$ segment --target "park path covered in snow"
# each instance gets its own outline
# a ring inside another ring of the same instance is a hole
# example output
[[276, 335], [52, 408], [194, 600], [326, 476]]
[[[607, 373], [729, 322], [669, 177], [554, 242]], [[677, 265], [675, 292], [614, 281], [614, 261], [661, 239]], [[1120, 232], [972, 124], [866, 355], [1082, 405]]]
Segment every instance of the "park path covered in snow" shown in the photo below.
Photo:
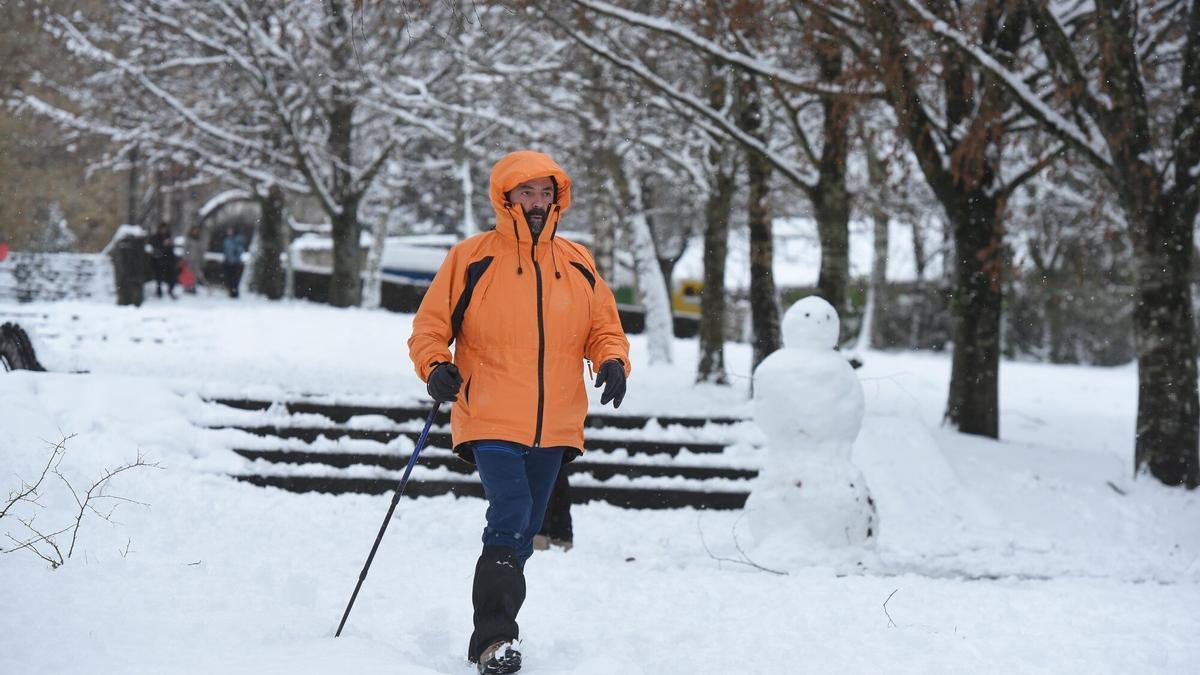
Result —
[[[1185, 673], [1200, 659], [1200, 495], [1131, 478], [1137, 372], [1131, 367], [1103, 369], [1006, 362], [1001, 367], [1001, 442], [962, 436], [939, 427], [950, 365], [947, 355], [867, 352], [858, 374], [866, 397], [866, 418], [852, 453], [878, 504], [880, 535], [874, 546], [834, 555], [807, 550], [756, 549], [740, 511], [628, 510], [597, 502], [574, 507], [576, 547], [533, 557], [527, 569], [529, 596], [521, 615], [527, 673], [887, 672], [892, 673]], [[0, 672], [239, 673], [470, 673], [464, 654], [470, 627], [470, 584], [484, 511], [482, 500], [446, 496], [402, 500], [342, 638], [331, 637], [391, 496], [296, 494], [237, 483], [226, 476], [248, 468], [223, 435], [206, 430], [209, 397], [278, 397], [312, 393], [347, 402], [413, 405], [425, 397], [406, 355], [411, 316], [290, 303], [188, 298], [131, 309], [84, 303], [0, 305], [0, 318], [26, 325], [48, 373], [0, 374], [0, 497], [41, 472], [53, 444], [70, 434], [60, 469], [76, 486], [142, 454], [160, 466], [130, 471], [113, 480], [109, 493], [142, 503], [121, 502], [109, 523], [88, 514], [71, 558], [56, 570], [27, 550], [0, 554]], [[631, 388], [620, 413], [748, 415], [749, 347], [728, 345], [732, 388], [693, 386], [696, 343], [676, 341], [674, 365], [645, 367], [646, 343], [634, 335]], [[45, 490], [35, 525], [56, 530], [73, 517], [73, 499], [59, 480]], [[733, 427], [751, 446], [764, 440], [749, 424]], [[24, 528], [5, 517], [0, 532], [20, 537]]]

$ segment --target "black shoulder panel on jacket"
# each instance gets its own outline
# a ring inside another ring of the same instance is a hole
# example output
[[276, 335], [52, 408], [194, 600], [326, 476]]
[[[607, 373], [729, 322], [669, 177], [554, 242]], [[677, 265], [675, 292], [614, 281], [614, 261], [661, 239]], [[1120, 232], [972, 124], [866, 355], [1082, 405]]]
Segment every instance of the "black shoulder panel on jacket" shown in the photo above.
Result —
[[453, 343], [460, 331], [465, 314], [472, 297], [474, 289], [493, 260], [493, 256], [488, 256], [467, 265], [466, 284], [451, 316], [452, 332], [451, 343]]
[[570, 264], [579, 270], [587, 280], [594, 291], [595, 285], [595, 276], [587, 267], [587, 266], [579, 262], [572, 261]]

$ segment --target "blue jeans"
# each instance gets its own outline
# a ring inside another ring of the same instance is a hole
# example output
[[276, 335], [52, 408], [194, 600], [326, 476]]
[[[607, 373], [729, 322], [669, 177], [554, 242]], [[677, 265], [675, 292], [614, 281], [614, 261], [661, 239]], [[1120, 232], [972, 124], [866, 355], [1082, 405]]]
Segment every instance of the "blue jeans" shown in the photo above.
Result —
[[483, 544], [508, 547], [514, 550], [522, 568], [533, 551], [532, 538], [540, 531], [553, 485], [563, 460], [564, 448], [535, 448], [504, 441], [484, 440], [473, 443], [474, 458], [489, 506], [486, 513], [486, 524], [482, 538]]

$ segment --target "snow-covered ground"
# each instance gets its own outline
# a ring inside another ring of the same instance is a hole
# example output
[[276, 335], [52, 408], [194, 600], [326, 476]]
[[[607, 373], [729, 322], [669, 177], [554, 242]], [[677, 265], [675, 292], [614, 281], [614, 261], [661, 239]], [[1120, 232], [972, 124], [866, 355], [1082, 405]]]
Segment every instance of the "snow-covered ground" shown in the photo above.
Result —
[[[1200, 495], [1131, 478], [1137, 376], [1132, 366], [1109, 369], [1004, 363], [1001, 370], [1002, 442], [962, 436], [939, 427], [950, 367], [947, 355], [867, 352], [859, 375], [867, 397], [864, 427], [852, 451], [879, 505], [880, 534], [874, 547], [836, 556], [809, 551], [755, 550], [739, 511], [632, 511], [597, 503], [574, 507], [576, 546], [569, 553], [536, 554], [527, 568], [530, 594], [521, 615], [527, 673], [1189, 673], [1200, 658]], [[110, 524], [88, 513], [72, 557], [56, 570], [28, 551], [0, 553], [0, 673], [472, 673], [463, 656], [471, 624], [470, 585], [485, 506], [481, 500], [440, 497], [401, 501], [341, 639], [332, 636], [391, 496], [294, 494], [231, 481], [226, 474], [248, 469], [221, 434], [201, 429], [210, 414], [203, 397], [320, 394], [344, 402], [418, 404], [425, 394], [406, 357], [410, 315], [200, 296], [133, 309], [86, 303], [0, 305], [0, 321], [16, 320], [29, 329], [47, 373], [0, 373], [0, 498], [40, 474], [54, 442], [72, 433], [60, 468], [77, 488], [140, 453], [159, 465], [116, 477], [109, 493], [142, 503], [119, 502]], [[696, 343], [676, 341], [674, 366], [645, 367], [645, 339], [634, 335], [631, 388], [619, 413], [748, 415], [749, 349], [732, 343], [727, 351], [734, 387], [693, 386]], [[57, 530], [73, 521], [74, 499], [59, 479], [50, 477], [39, 507], [24, 505], [39, 529]], [[0, 537], [26, 533], [11, 514], [0, 520]], [[740, 559], [739, 545], [760, 566], [788, 573], [780, 575], [721, 559]], [[732, 427], [750, 443], [763, 442], [753, 424]]]

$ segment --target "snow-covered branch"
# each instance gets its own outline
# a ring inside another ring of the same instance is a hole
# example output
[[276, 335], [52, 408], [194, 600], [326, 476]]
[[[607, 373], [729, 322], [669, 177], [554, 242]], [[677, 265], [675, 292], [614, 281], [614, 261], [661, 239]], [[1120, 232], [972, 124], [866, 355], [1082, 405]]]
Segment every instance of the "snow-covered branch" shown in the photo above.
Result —
[[860, 96], [873, 97], [881, 95], [884, 91], [874, 86], [844, 87], [818, 80], [814, 81], [799, 76], [793, 71], [737, 51], [728, 49], [713, 41], [700, 36], [688, 28], [664, 19], [621, 8], [600, 0], [569, 0], [575, 5], [626, 23], [679, 39], [694, 48], [745, 70], [788, 85], [810, 94], [828, 96]]
[[818, 177], [813, 171], [800, 169], [786, 159], [780, 156], [765, 142], [743, 131], [738, 125], [710, 107], [707, 103], [693, 95], [681, 91], [672, 83], [654, 72], [642, 62], [631, 57], [621, 56], [592, 38], [570, 26], [549, 11], [544, 11], [543, 15], [565, 32], [602, 59], [635, 76], [661, 93], [682, 104], [698, 116], [704, 118], [723, 135], [730, 137], [749, 149], [762, 155], [778, 170], [798, 185], [811, 189], [817, 184]]
[[1029, 88], [1020, 76], [1009, 70], [971, 37], [948, 24], [924, 6], [922, 0], [899, 0], [909, 9], [928, 24], [930, 30], [960, 50], [974, 62], [994, 76], [1031, 115], [1069, 141], [1075, 149], [1085, 153], [1101, 164], [1111, 164], [1111, 158], [1107, 147], [1091, 131], [1071, 122]]

